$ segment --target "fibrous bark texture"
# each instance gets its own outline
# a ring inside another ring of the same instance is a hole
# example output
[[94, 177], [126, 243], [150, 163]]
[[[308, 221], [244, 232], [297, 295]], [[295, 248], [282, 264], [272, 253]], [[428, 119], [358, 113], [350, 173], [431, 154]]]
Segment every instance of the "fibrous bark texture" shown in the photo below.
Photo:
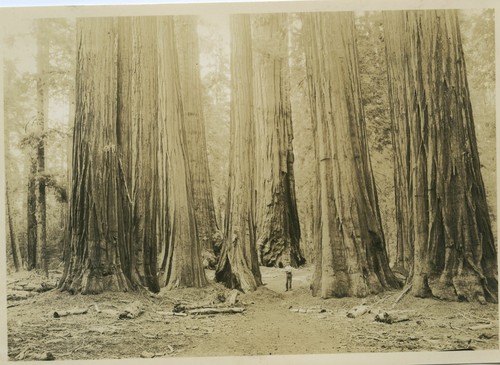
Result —
[[175, 18], [175, 29], [177, 37], [177, 49], [179, 60], [179, 72], [184, 114], [184, 124], [186, 132], [186, 146], [189, 152], [188, 157], [191, 176], [197, 233], [203, 247], [202, 255], [207, 266], [214, 268], [217, 260], [215, 254], [219, 252], [222, 244], [222, 236], [217, 224], [212, 191], [208, 161], [206, 141], [205, 124], [202, 107], [200, 70], [199, 65], [199, 52], [197, 28], [197, 18], [193, 16], [180, 16]]
[[229, 181], [226, 220], [226, 235], [216, 272], [216, 280], [231, 288], [235, 288], [245, 291], [254, 290], [262, 284], [256, 248], [254, 179], [255, 161], [254, 141], [255, 137], [255, 129], [253, 115], [252, 56], [251, 43], [250, 20], [248, 15], [232, 15], [230, 19], [231, 41], [231, 127]]
[[300, 235], [300, 228], [295, 195], [295, 182], [293, 166], [294, 159], [292, 139], [293, 135], [290, 100], [289, 95], [288, 35], [286, 14], [268, 14], [255, 16], [253, 23], [253, 48], [255, 120], [256, 125], [257, 167], [256, 177], [257, 201], [257, 228], [259, 261], [262, 265], [283, 267], [287, 264], [297, 267], [305, 262], [299, 247]]
[[433, 296], [446, 300], [497, 301], [498, 290], [497, 253], [489, 219], [487, 203], [481, 173], [468, 87], [465, 64], [456, 11], [420, 11], [388, 12], [384, 13], [384, 23], [389, 82], [391, 113], [395, 151], [396, 199], [398, 219], [398, 257], [396, 264], [408, 272], [407, 285], [411, 285], [412, 294], [420, 297]]
[[375, 185], [368, 152], [358, 72], [353, 13], [311, 13], [303, 16], [306, 49], [306, 58], [313, 125], [319, 174], [319, 210], [321, 225], [317, 250], [316, 268], [312, 284], [313, 294], [326, 298], [331, 297], [354, 296], [361, 297], [390, 288], [397, 288], [399, 284], [389, 267], [379, 211]]
[[124, 188], [120, 190], [119, 205], [124, 217], [119, 226], [120, 241], [125, 242], [123, 255], [129, 259], [124, 267], [126, 275], [135, 283], [139, 283], [153, 291], [159, 291], [157, 272], [157, 222], [159, 203], [159, 196], [157, 170], [158, 131], [157, 112], [158, 81], [157, 60], [157, 27], [155, 18], [139, 17], [123, 17], [118, 20], [118, 119], [117, 125], [119, 152], [119, 175]]
[[158, 116], [159, 124], [160, 166], [159, 170], [161, 198], [160, 209], [162, 216], [160, 220], [160, 234], [162, 245], [160, 255], [160, 285], [170, 288], [187, 287], [201, 287], [207, 283], [201, 260], [202, 246], [197, 235], [192, 186], [189, 165], [188, 149], [186, 147], [186, 138], [185, 123], [179, 77], [179, 70], [175, 40], [173, 17], [161, 17], [158, 21], [158, 32], [159, 50], [158, 54], [159, 78]]

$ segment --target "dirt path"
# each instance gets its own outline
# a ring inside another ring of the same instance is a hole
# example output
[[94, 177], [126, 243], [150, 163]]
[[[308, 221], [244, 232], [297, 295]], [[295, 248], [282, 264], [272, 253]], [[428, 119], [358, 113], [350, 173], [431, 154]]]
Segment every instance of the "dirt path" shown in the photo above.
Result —
[[[309, 284], [313, 269], [307, 268], [294, 271], [293, 291], [284, 292], [285, 273], [278, 269], [261, 268], [265, 286], [252, 293], [241, 294], [237, 305], [245, 307], [243, 314], [180, 317], [162, 314], [166, 311], [171, 311], [175, 303], [197, 303], [218, 297], [222, 293], [229, 292], [217, 284], [204, 289], [185, 289], [162, 293], [158, 296], [151, 296], [146, 293], [110, 293], [94, 296], [70, 295], [53, 291], [36, 295], [32, 299], [8, 303], [17, 305], [8, 309], [8, 333], [9, 359], [27, 360], [50, 351], [57, 359], [88, 359], [189, 356], [296, 354], [354, 352], [382, 352], [493, 349], [498, 349], [498, 306], [489, 304], [484, 306], [474, 303], [450, 303], [406, 297], [393, 308], [393, 303], [400, 292], [392, 292], [364, 299], [350, 298], [324, 300], [312, 297], [309, 292]], [[373, 312], [354, 319], [346, 318], [347, 311], [363, 302], [373, 309], [396, 310], [408, 316], [408, 321], [392, 324], [375, 322]], [[136, 319], [118, 320], [115, 314], [137, 300], [143, 305], [144, 313]], [[87, 308], [87, 314], [69, 316], [56, 319], [48, 315], [53, 310], [67, 310], [75, 308]]]

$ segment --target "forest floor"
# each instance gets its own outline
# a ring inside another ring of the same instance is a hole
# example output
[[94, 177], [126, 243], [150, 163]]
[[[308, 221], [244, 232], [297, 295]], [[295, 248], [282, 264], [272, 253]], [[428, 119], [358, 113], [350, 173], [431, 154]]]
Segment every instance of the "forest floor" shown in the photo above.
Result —
[[[493, 304], [443, 302], [432, 299], [418, 299], [407, 295], [395, 304], [401, 292], [396, 291], [366, 298], [321, 299], [310, 296], [309, 287], [313, 267], [306, 267], [294, 271], [293, 290], [284, 292], [285, 275], [283, 269], [263, 268], [261, 270], [265, 285], [252, 293], [238, 295], [233, 307], [244, 308], [243, 313], [198, 315], [193, 314], [173, 315], [174, 305], [180, 304], [187, 308], [203, 303], [217, 308], [229, 306], [230, 291], [217, 284], [201, 289], [182, 289], [162, 292], [157, 295], [146, 293], [107, 293], [99, 295], [72, 295], [53, 290], [21, 300], [8, 300], [8, 354], [10, 360], [33, 360], [53, 357], [57, 360], [72, 359], [105, 359], [151, 357], [249, 355], [342, 353], [347, 352], [388, 352], [498, 349], [498, 306]], [[8, 288], [42, 282], [42, 278], [30, 273], [22, 272], [8, 275]], [[135, 303], [140, 306], [144, 313], [132, 319], [119, 319], [119, 314]], [[384, 311], [400, 322], [390, 324], [375, 321], [375, 314]], [[366, 313], [351, 319], [346, 316], [354, 308], [370, 310]], [[54, 310], [61, 314], [60, 318], [54, 318]], [[64, 311], [72, 311], [76, 313], [64, 316]], [[208, 277], [213, 277], [213, 272], [207, 271]], [[50, 280], [58, 280], [55, 273]]]

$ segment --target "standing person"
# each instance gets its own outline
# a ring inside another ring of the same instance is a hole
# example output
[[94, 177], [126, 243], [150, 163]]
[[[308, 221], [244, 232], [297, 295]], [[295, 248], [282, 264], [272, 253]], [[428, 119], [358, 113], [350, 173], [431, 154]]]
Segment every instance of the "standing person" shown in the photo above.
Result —
[[286, 277], [286, 291], [291, 290], [292, 288], [292, 268], [289, 263], [287, 263], [284, 269], [285, 269]]

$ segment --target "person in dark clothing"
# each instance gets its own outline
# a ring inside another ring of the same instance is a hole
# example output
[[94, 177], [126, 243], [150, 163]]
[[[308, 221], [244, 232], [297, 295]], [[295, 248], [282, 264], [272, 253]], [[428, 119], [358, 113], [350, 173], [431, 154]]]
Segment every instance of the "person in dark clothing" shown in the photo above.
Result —
[[291, 290], [292, 288], [292, 268], [288, 263], [285, 267], [286, 279], [286, 291]]

